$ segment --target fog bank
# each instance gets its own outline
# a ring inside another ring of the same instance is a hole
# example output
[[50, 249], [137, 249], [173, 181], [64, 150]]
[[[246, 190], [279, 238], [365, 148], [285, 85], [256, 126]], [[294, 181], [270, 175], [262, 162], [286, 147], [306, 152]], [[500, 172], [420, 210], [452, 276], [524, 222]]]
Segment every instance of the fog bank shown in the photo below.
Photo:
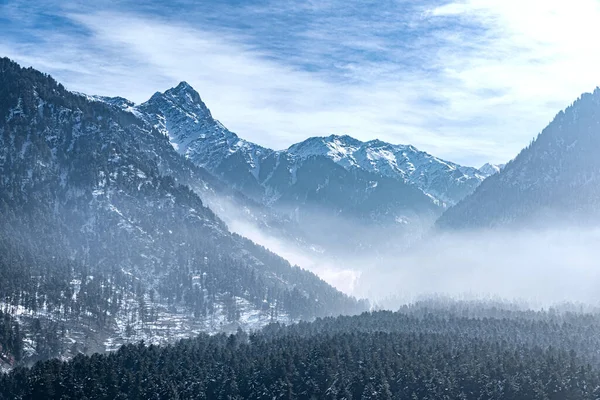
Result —
[[443, 295], [461, 299], [486, 298], [499, 298], [523, 301], [535, 307], [567, 302], [578, 302], [597, 305], [600, 301], [600, 229], [565, 228], [545, 231], [485, 231], [445, 234], [430, 238], [404, 254], [385, 260], [372, 268], [372, 273], [363, 273], [353, 293], [376, 301], [391, 297], [397, 298], [399, 302], [409, 302], [431, 295]]
[[[432, 296], [446, 296], [461, 300], [494, 298], [527, 303], [533, 307], [542, 307], [565, 302], [571, 302], [600, 305], [600, 228], [562, 227], [540, 230], [484, 230], [438, 234], [423, 234], [420, 240], [414, 235], [412, 247], [405, 247], [407, 237], [398, 237], [398, 247], [347, 249], [352, 251], [332, 251], [338, 243], [321, 248], [291, 235], [285, 235], [260, 223], [261, 217], [255, 210], [241, 209], [227, 199], [217, 198], [211, 204], [232, 231], [246, 237], [278, 254], [292, 263], [315, 273], [336, 288], [348, 294], [369, 299], [376, 303], [394, 307]], [[394, 243], [389, 230], [377, 230], [346, 221], [341, 236], [346, 232], [354, 237], [364, 235], [366, 242]]]

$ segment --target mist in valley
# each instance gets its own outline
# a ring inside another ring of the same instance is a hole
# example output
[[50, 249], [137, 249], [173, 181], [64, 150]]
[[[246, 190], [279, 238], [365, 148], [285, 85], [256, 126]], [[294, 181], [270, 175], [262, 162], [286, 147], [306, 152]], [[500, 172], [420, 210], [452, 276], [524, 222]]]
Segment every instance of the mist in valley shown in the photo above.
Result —
[[231, 231], [245, 237], [277, 254], [287, 260], [290, 264], [299, 266], [316, 274], [328, 283], [347, 294], [352, 294], [360, 275], [360, 269], [345, 264], [345, 260], [341, 260], [338, 253], [333, 254], [315, 243], [307, 240], [304, 233], [300, 231], [299, 227], [292, 222], [286, 221], [274, 221], [285, 226], [276, 226], [265, 222], [264, 210], [253, 209], [247, 206], [242, 206], [233, 199], [211, 193], [205, 194], [203, 198], [207, 203], [227, 225]]
[[[260, 227], [248, 218], [233, 212], [232, 206], [220, 214], [231, 230], [245, 236], [287, 259], [291, 263], [311, 271], [341, 291], [359, 298], [368, 298], [375, 308], [396, 309], [403, 305], [430, 298], [442, 297], [457, 300], [497, 300], [518, 304], [524, 308], [539, 309], [566, 303], [593, 305], [600, 304], [600, 229], [586, 227], [560, 226], [550, 229], [492, 229], [471, 231], [437, 232], [432, 228], [414, 232], [409, 245], [399, 237], [396, 246], [354, 249], [350, 252], [331, 251], [326, 247], [315, 247], [305, 242], [271, 232], [266, 227]], [[347, 225], [344, 231], [364, 234], [370, 243], [390, 242], [390, 231], [377, 235], [376, 228]]]
[[587, 229], [567, 228], [541, 231], [522, 230], [480, 231], [464, 233], [447, 233], [434, 236], [404, 254], [385, 260], [377, 267], [363, 273], [354, 291], [354, 295], [367, 297], [385, 307], [391, 308], [432, 295], [442, 295], [462, 300], [483, 299], [501, 299], [526, 304], [530, 308], [547, 307], [562, 303], [581, 303], [595, 305], [600, 301], [598, 286], [600, 282], [600, 271], [598, 264], [600, 253], [600, 229]]

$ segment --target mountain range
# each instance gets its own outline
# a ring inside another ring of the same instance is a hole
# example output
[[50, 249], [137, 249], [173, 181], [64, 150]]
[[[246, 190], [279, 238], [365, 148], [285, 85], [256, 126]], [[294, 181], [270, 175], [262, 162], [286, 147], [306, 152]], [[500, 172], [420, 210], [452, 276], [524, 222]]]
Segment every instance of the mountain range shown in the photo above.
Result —
[[[157, 92], [147, 101], [137, 106], [123, 98], [94, 97], [96, 100], [120, 107], [144, 120], [166, 136], [175, 150], [197, 166], [204, 168], [234, 189], [260, 205], [267, 207], [278, 219], [294, 223], [294, 238], [326, 250], [344, 252], [349, 248], [367, 248], [396, 246], [425, 231], [447, 207], [455, 204], [468, 195], [488, 176], [497, 172], [499, 167], [487, 164], [480, 170], [446, 161], [421, 151], [410, 145], [395, 145], [377, 140], [363, 142], [346, 135], [342, 136], [313, 137], [279, 151], [267, 148], [243, 139], [223, 126], [211, 113], [196, 91], [185, 81], [163, 93]], [[381, 240], [382, 235], [352, 234], [354, 225], [373, 226], [392, 241]]]
[[[455, 204], [471, 192], [488, 176], [498, 171], [495, 166], [487, 164], [480, 170], [470, 167], [466, 167], [432, 156], [409, 145], [395, 145], [377, 140], [363, 142], [348, 136], [331, 135], [326, 137], [313, 137], [291, 146], [285, 150], [275, 151], [242, 139], [215, 119], [196, 91], [187, 82], [182, 82], [177, 86], [162, 93], [157, 92], [148, 101], [137, 106], [120, 98], [102, 100], [122, 106], [141, 116], [166, 135], [176, 150], [198, 165], [204, 167], [250, 196], [266, 203], [274, 203], [286, 194], [290, 187], [297, 183], [298, 170], [303, 168], [309, 158], [324, 157], [347, 170], [358, 170], [394, 179], [416, 189], [428, 198], [419, 200], [433, 203], [441, 207]], [[280, 171], [282, 163], [287, 170], [284, 180]]]
[[584, 95], [556, 117], [518, 156], [505, 165], [487, 164], [478, 169], [444, 160], [407, 145], [392, 144], [377, 140], [361, 141], [346, 135], [314, 136], [283, 150], [272, 150], [241, 138], [218, 122], [193, 88], [184, 82], [137, 105], [121, 97], [106, 97], [70, 92], [48, 75], [0, 58], [0, 281], [0, 367], [57, 355], [69, 357], [80, 352], [112, 350], [122, 343], [143, 339], [157, 344], [199, 333], [254, 329], [274, 321], [293, 322], [340, 314], [354, 314], [369, 309], [369, 303], [343, 294], [312, 273], [295, 265], [232, 229], [238, 219], [265, 233], [313, 252], [321, 262], [329, 254], [359, 254], [377, 261], [377, 252], [390, 246], [405, 251], [414, 241], [426, 241], [440, 231], [452, 233], [462, 230], [592, 224], [598, 223], [600, 123], [600, 89]]

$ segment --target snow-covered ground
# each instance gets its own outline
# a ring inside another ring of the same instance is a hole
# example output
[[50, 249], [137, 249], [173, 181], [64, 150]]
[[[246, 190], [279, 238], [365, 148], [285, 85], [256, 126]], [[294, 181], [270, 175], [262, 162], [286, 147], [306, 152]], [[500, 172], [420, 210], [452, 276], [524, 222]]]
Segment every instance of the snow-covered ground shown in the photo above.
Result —
[[182, 306], [174, 306], [168, 307], [164, 305], [155, 303], [148, 303], [148, 309], [152, 310], [151, 321], [143, 321], [135, 316], [135, 309], [138, 305], [136, 299], [128, 299], [122, 309], [115, 317], [114, 332], [104, 341], [105, 351], [114, 351], [124, 344], [142, 341], [149, 344], [167, 344], [182, 339], [193, 337], [201, 333], [217, 334], [222, 332], [233, 333], [239, 328], [248, 331], [257, 330], [275, 321], [289, 324], [290, 320], [288, 314], [280, 313], [272, 318], [269, 311], [256, 310], [256, 307], [243, 298], [235, 297], [239, 314], [239, 320], [232, 322], [228, 321], [224, 306], [219, 303], [215, 303], [215, 311], [213, 315], [197, 318], [186, 308]]
[[[276, 313], [267, 306], [263, 311], [241, 297], [234, 297], [237, 319], [229, 322], [223, 299], [217, 295], [212, 315], [202, 316], [195, 316], [190, 309], [182, 305], [169, 306], [158, 301], [151, 301], [150, 296], [146, 294], [141, 301], [132, 293], [124, 293], [125, 297], [119, 310], [104, 327], [99, 327], [91, 315], [83, 313], [79, 318], [71, 317], [67, 318], [61, 317], [61, 310], [49, 311], [45, 304], [34, 311], [20, 305], [16, 306], [0, 302], [0, 310], [13, 316], [19, 324], [24, 335], [23, 344], [23, 358], [26, 363], [41, 358], [37, 351], [39, 338], [31, 329], [36, 319], [40, 320], [42, 325], [57, 323], [61, 328], [59, 333], [60, 353], [52, 355], [64, 360], [71, 358], [79, 352], [95, 352], [114, 351], [124, 344], [143, 341], [148, 344], [163, 345], [182, 339], [194, 337], [201, 333], [215, 334], [220, 333], [234, 333], [240, 328], [246, 331], [258, 330], [271, 322], [289, 323], [293, 322], [286, 313]], [[9, 371], [13, 366], [8, 355], [2, 358], [0, 353], [0, 372]], [[80, 284], [79, 280], [73, 280], [74, 296], [78, 294]], [[143, 306], [144, 312], [140, 312]]]

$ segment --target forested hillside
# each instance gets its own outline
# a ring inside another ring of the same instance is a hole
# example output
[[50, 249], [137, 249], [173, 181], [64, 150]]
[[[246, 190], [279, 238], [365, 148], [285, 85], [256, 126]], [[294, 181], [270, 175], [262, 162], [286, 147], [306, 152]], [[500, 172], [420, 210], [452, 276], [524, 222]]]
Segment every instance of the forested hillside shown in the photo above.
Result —
[[353, 317], [328, 318], [285, 328], [276, 324], [249, 335], [242, 332], [232, 335], [201, 336], [166, 347], [127, 345], [109, 355], [79, 356], [68, 362], [52, 361], [40, 363], [31, 369], [17, 369], [1, 378], [0, 385], [4, 390], [2, 399], [67, 398], [112, 399], [278, 399], [501, 399], [556, 400], [597, 399], [600, 394], [600, 362], [597, 351], [600, 341], [595, 333], [600, 325], [600, 314], [579, 314], [561, 311], [541, 312], [509, 311], [483, 305], [472, 304], [453, 309], [426, 304], [405, 308], [399, 312], [375, 312]]
[[112, 349], [122, 342], [144, 338], [156, 342], [166, 341], [204, 331], [218, 332], [225, 326], [261, 326], [273, 320], [290, 321], [364, 310], [366, 305], [340, 293], [313, 274], [293, 266], [273, 253], [231, 232], [186, 183], [199, 187], [209, 186], [214, 178], [175, 152], [166, 137], [133, 114], [113, 105], [70, 92], [50, 77], [32, 69], [24, 69], [7, 59], [0, 59], [0, 282], [0, 309], [18, 318], [27, 329], [23, 333], [29, 341], [25, 354], [32, 360], [42, 356], [32, 327], [35, 319], [41, 318], [56, 339], [49, 354], [75, 354], [80, 351]]

